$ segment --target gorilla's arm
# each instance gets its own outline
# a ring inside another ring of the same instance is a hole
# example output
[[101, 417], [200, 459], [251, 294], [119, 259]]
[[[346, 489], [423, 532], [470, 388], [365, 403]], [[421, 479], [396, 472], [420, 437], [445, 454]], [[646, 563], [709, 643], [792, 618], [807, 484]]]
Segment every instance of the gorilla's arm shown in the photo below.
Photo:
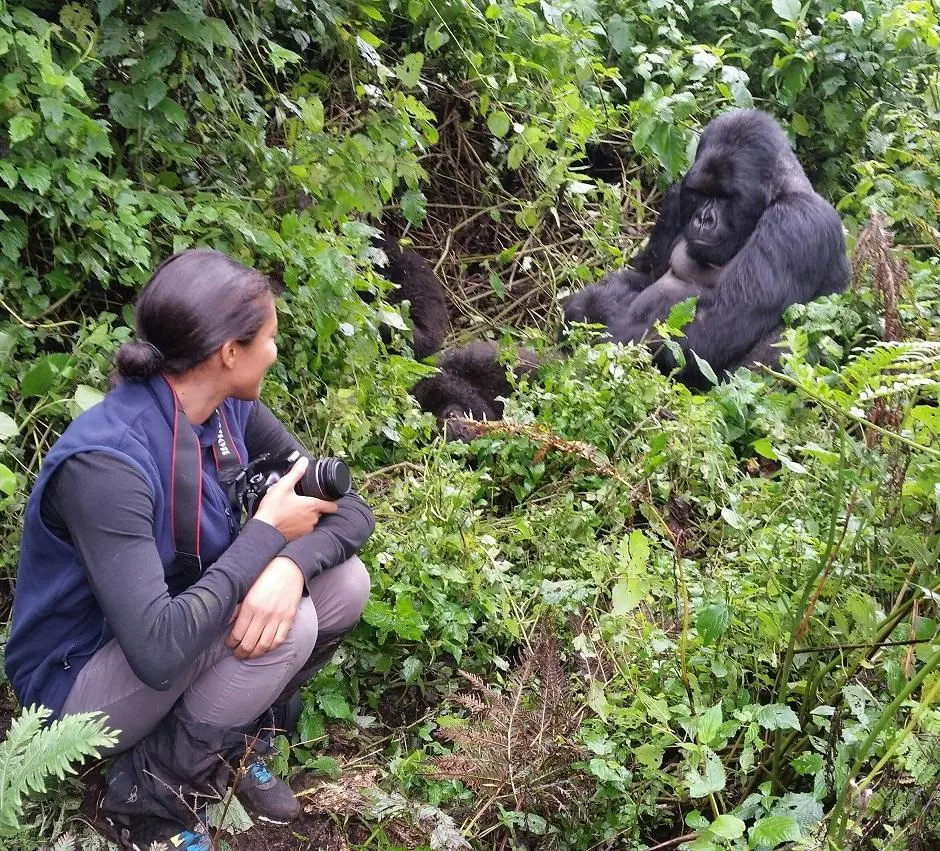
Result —
[[683, 216], [680, 205], [680, 183], [676, 183], [669, 188], [655, 224], [650, 234], [646, 247], [629, 262], [632, 268], [646, 277], [646, 285], [660, 278], [668, 271], [674, 242], [682, 233], [689, 221], [690, 216]]
[[[449, 321], [447, 302], [442, 284], [427, 261], [413, 249], [401, 246], [394, 240], [387, 240], [383, 247], [388, 261], [387, 267], [379, 272], [398, 287], [386, 296], [390, 304], [398, 304], [405, 300], [409, 301], [414, 355], [418, 359], [422, 359], [440, 350], [448, 331]], [[392, 336], [387, 328], [383, 328], [382, 336], [387, 345]]]
[[[688, 351], [694, 351], [718, 373], [730, 365], [739, 363], [754, 344], [777, 326], [785, 309], [796, 302], [807, 302], [820, 295], [839, 291], [845, 287], [849, 273], [840, 220], [834, 209], [815, 193], [795, 193], [781, 196], [766, 208], [748, 242], [723, 270], [713, 291], [703, 293], [701, 301], [707, 308], [707, 321], [694, 320], [684, 328], [685, 338], [678, 341], [687, 355], [687, 363], [678, 373], [676, 378], [691, 386], [709, 386]], [[661, 348], [656, 359], [663, 370], [671, 371], [676, 365], [668, 350]]]
[[650, 282], [646, 275], [630, 269], [626, 269], [611, 273], [596, 283], [584, 288], [573, 295], [564, 303], [564, 317], [566, 326], [577, 322], [610, 326], [617, 316], [621, 315], [628, 309], [634, 298], [648, 286]]
[[680, 236], [688, 221], [682, 217], [680, 207], [680, 184], [674, 184], [667, 192], [662, 208], [649, 237], [646, 247], [629, 262], [631, 267], [611, 273], [596, 283], [581, 290], [570, 297], [564, 304], [565, 326], [577, 322], [606, 325], [609, 329], [620, 317], [625, 316], [635, 297], [668, 272], [674, 241]]

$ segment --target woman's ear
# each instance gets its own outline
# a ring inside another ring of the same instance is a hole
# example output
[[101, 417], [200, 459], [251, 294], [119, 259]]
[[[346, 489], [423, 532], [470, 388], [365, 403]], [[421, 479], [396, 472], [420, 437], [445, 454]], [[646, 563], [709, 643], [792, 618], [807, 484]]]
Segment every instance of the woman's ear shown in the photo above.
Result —
[[222, 346], [220, 350], [220, 355], [223, 366], [230, 369], [235, 368], [236, 358], [236, 346], [234, 341], [226, 341]]

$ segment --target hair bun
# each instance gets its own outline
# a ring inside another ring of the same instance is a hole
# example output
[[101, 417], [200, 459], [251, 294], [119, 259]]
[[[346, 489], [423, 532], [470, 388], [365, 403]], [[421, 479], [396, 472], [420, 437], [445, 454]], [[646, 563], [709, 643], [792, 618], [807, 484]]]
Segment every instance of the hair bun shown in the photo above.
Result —
[[148, 341], [133, 340], [121, 345], [116, 354], [116, 365], [121, 377], [128, 378], [146, 379], [158, 373], [167, 359], [158, 347]]

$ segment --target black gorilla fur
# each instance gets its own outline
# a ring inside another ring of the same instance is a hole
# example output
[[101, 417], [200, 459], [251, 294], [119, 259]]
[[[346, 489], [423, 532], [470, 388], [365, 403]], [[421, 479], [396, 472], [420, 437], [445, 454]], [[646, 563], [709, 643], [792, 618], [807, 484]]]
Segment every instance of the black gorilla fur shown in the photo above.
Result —
[[[850, 274], [841, 222], [831, 205], [815, 193], [780, 127], [772, 117], [755, 109], [729, 112], [712, 120], [703, 132], [694, 163], [680, 183], [670, 189], [646, 248], [631, 262], [632, 268], [616, 272], [570, 298], [564, 307], [566, 323], [584, 321], [606, 325], [611, 339], [622, 343], [650, 338], [654, 320], [664, 318], [674, 304], [693, 294], [698, 295], [697, 317], [684, 328], [679, 343], [686, 355], [686, 363], [675, 376], [689, 386], [708, 387], [709, 383], [690, 354], [692, 350], [718, 373], [757, 361], [775, 363], [780, 353], [771, 345], [778, 337], [785, 308], [845, 289]], [[712, 284], [703, 275], [690, 282], [672, 268], [673, 253], [681, 240], [685, 240], [690, 261], [718, 272]], [[656, 363], [665, 373], [673, 372], [677, 365], [668, 348], [657, 346]], [[675, 278], [698, 286], [676, 287]]]
[[460, 423], [450, 422], [456, 418], [463, 418], [496, 420], [502, 417], [504, 406], [498, 397], [507, 397], [513, 390], [507, 375], [508, 368], [518, 377], [532, 373], [539, 366], [536, 354], [524, 348], [517, 349], [518, 361], [509, 368], [498, 361], [499, 345], [490, 341], [475, 341], [467, 345], [445, 352], [438, 359], [439, 374], [421, 380], [410, 391], [424, 410], [435, 414], [448, 439], [468, 440], [472, 438], [472, 432]]
[[[411, 304], [409, 310], [412, 326], [412, 338], [414, 354], [417, 359], [422, 359], [440, 350], [448, 330], [449, 322], [447, 302], [442, 284], [427, 261], [411, 248], [403, 247], [394, 239], [390, 238], [378, 244], [388, 258], [388, 264], [378, 269], [381, 275], [396, 284], [396, 288], [385, 295], [390, 304], [398, 304], [406, 300]], [[383, 325], [381, 332], [384, 341], [387, 345], [391, 339], [391, 331]]]

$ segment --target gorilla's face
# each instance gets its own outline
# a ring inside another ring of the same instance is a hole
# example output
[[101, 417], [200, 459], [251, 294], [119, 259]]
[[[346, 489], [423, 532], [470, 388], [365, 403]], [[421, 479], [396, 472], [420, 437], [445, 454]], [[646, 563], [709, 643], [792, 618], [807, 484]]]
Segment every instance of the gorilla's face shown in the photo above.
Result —
[[680, 193], [680, 207], [684, 215], [690, 217], [683, 235], [687, 239], [689, 256], [702, 265], [724, 266], [741, 250], [754, 230], [766, 206], [762, 192], [755, 192], [752, 176], [754, 164], [747, 162], [748, 151], [740, 151], [733, 157], [724, 155], [723, 149], [700, 148], [696, 160], [681, 184]]

